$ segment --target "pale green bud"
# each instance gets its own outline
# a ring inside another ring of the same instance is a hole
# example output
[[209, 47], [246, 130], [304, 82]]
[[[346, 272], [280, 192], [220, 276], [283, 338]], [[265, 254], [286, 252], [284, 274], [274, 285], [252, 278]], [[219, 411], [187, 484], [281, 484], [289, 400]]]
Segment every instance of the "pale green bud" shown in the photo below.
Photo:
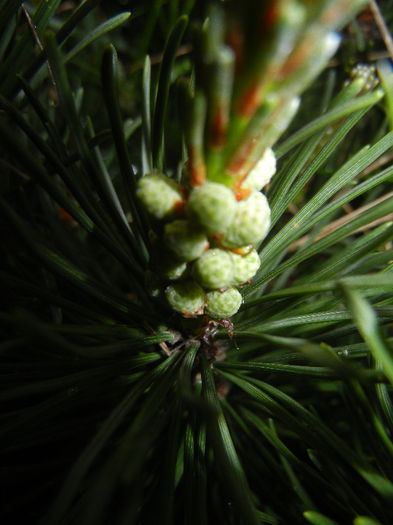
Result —
[[226, 287], [232, 283], [233, 275], [233, 264], [230, 256], [227, 251], [219, 249], [209, 249], [194, 263], [193, 270], [193, 276], [204, 289], [218, 289]]
[[186, 317], [193, 317], [197, 315], [202, 315], [205, 303], [205, 292], [198, 284], [192, 281], [186, 281], [173, 284], [166, 287], [165, 294], [168, 302], [172, 309]]
[[206, 182], [206, 183], [193, 189], [191, 192], [187, 203], [186, 210], [190, 222], [194, 222], [202, 228], [207, 233], [211, 235], [225, 231], [231, 222], [235, 212], [236, 206], [236, 200], [232, 190], [221, 184], [213, 182]]
[[176, 221], [166, 224], [164, 231], [164, 242], [175, 255], [179, 259], [183, 261], [191, 261], [200, 257], [209, 246], [208, 240], [205, 234], [192, 228], [188, 221], [184, 220], [176, 220]]
[[254, 277], [261, 263], [260, 258], [258, 254], [254, 248], [252, 251], [245, 255], [241, 255], [232, 252], [228, 252], [232, 261], [234, 271], [232, 280], [232, 284], [239, 285], [247, 282]]
[[161, 269], [160, 273], [167, 279], [172, 281], [173, 280], [177, 280], [185, 276], [187, 269], [187, 262], [172, 261], [168, 261]]
[[276, 171], [276, 159], [273, 151], [271, 148], [267, 148], [263, 155], [242, 183], [241, 188], [245, 190], [260, 191], [265, 185], [269, 183], [272, 177]]
[[255, 245], [267, 235], [270, 225], [270, 208], [266, 198], [261, 192], [254, 192], [248, 198], [238, 202], [234, 218], [230, 225], [224, 234], [221, 240], [222, 245], [229, 248], [238, 248], [250, 244]]
[[138, 181], [136, 193], [145, 208], [151, 215], [157, 219], [166, 219], [171, 217], [176, 214], [177, 210], [182, 207], [184, 198], [178, 184], [174, 181], [163, 174], [158, 172], [154, 172], [144, 176]]
[[242, 297], [239, 291], [234, 288], [229, 288], [222, 292], [218, 291], [214, 291], [207, 293], [206, 300], [206, 313], [211, 317], [217, 319], [224, 319], [232, 316], [237, 313], [242, 303]]

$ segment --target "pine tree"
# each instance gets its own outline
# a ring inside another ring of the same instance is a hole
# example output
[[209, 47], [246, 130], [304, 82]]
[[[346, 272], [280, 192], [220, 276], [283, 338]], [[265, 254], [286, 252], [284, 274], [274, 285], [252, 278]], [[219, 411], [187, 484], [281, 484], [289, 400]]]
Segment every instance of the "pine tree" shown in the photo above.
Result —
[[[2, 422], [0, 428], [4, 523], [77, 524], [245, 524], [384, 525], [393, 522], [392, 292], [393, 284], [392, 211], [393, 75], [389, 61], [358, 60], [360, 54], [367, 58], [364, 19], [370, 24], [370, 12], [363, 0], [284, 0], [131, 2], [131, 16], [108, 2], [85, 0], [76, 5], [59, 0], [35, 2], [4, 0], [0, 6], [1, 312]], [[391, 2], [381, 2], [389, 29]]]

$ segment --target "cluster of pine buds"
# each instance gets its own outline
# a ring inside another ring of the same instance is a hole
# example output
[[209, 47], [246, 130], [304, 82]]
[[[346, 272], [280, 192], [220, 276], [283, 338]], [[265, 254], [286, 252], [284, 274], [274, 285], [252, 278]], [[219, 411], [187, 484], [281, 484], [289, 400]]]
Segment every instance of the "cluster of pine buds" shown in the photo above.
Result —
[[216, 319], [229, 318], [237, 312], [242, 302], [242, 297], [237, 287], [250, 282], [260, 266], [260, 259], [255, 247], [267, 235], [270, 224], [270, 209], [266, 198], [260, 190], [268, 183], [275, 170], [275, 158], [272, 150], [268, 148], [260, 161], [241, 184], [241, 198], [225, 185], [209, 181], [190, 189], [177, 183], [162, 173], [154, 172], [141, 178], [138, 185], [137, 194], [145, 210], [155, 219], [161, 222], [161, 237], [157, 242], [164, 248], [160, 269], [162, 281], [167, 281], [164, 291], [167, 300], [172, 309], [186, 317], [193, 317], [205, 313]]
[[[270, 207], [262, 190], [275, 172], [275, 157], [272, 149], [290, 124], [299, 107], [301, 94], [319, 74], [338, 48], [340, 37], [336, 32], [365, 4], [367, 0], [315, 0], [245, 1], [241, 3], [230, 1], [211, 4], [206, 20], [192, 28], [194, 68], [192, 76], [178, 78], [175, 85], [178, 102], [179, 116], [187, 159], [180, 183], [164, 174], [162, 151], [164, 139], [154, 140], [153, 162], [143, 167], [143, 175], [138, 184], [137, 193], [139, 200], [152, 219], [157, 249], [153, 251], [150, 268], [159, 282], [153, 294], [164, 299], [173, 310], [186, 317], [193, 317], [204, 314], [218, 320], [229, 318], [239, 310], [243, 298], [238, 288], [252, 281], [261, 263], [257, 250], [270, 228]], [[369, 85], [369, 74], [360, 67], [347, 90], [355, 95]], [[150, 138], [145, 130], [144, 151], [149, 151]], [[151, 129], [148, 120], [143, 129]]]

